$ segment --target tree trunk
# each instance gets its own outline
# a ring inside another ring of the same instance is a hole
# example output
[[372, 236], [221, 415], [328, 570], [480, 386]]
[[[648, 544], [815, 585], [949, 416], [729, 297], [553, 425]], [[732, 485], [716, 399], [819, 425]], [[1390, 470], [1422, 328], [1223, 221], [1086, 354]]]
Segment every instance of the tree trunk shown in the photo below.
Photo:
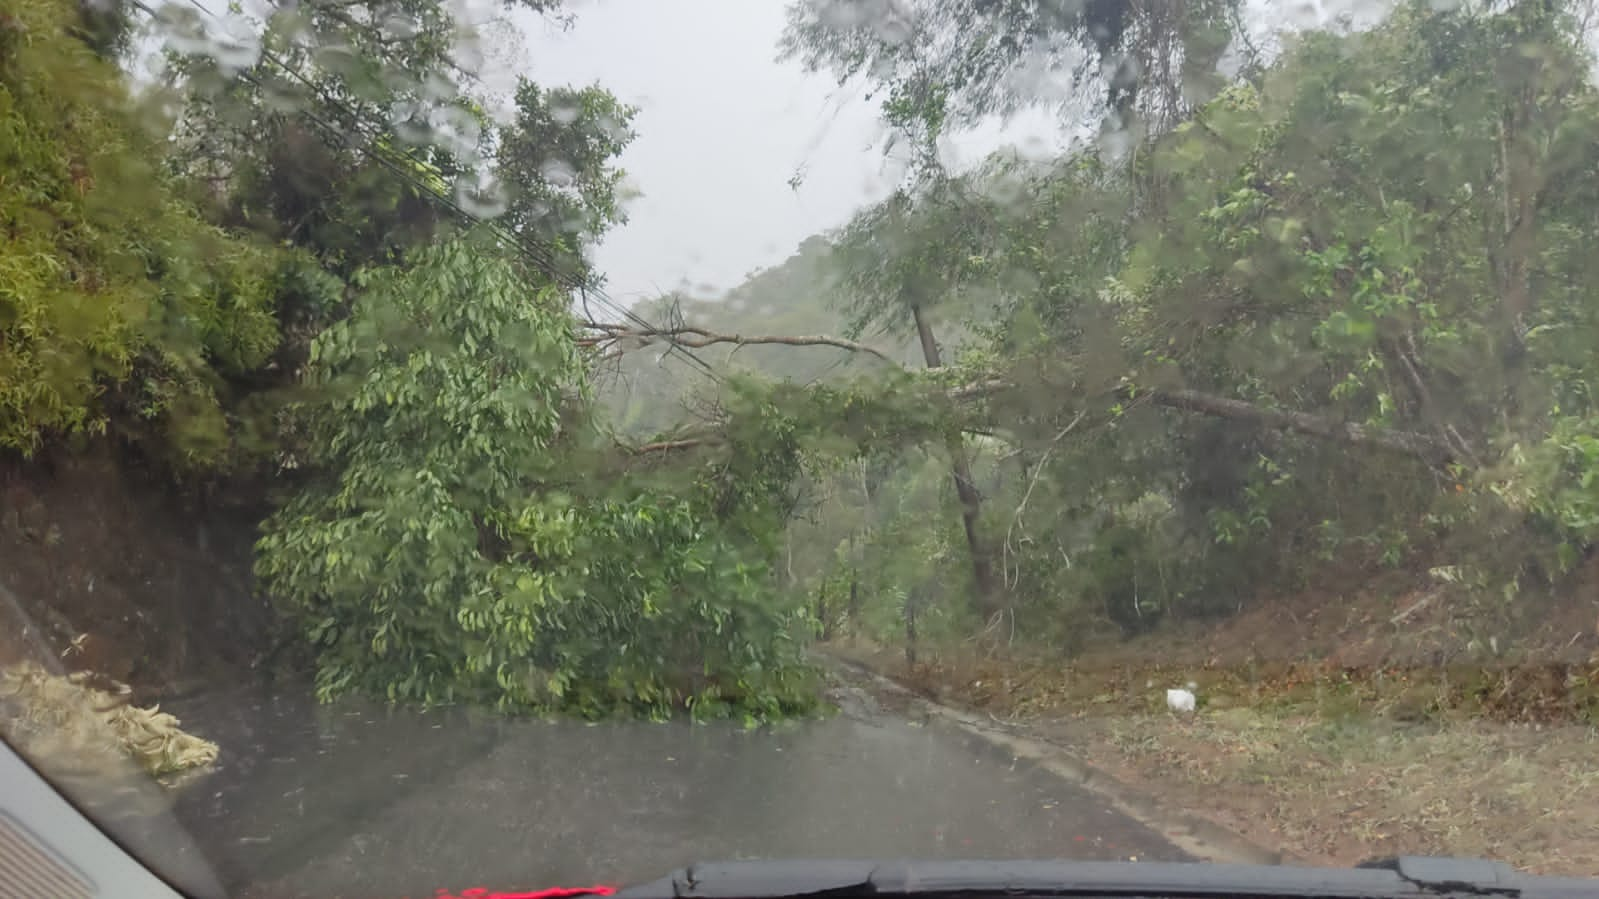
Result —
[[[1530, 130], [1537, 78], [1535, 73], [1515, 96], [1502, 118], [1500, 140], [1500, 172], [1503, 213], [1499, 252], [1490, 256], [1498, 274], [1505, 344], [1502, 354], [1507, 410], [1512, 419], [1517, 417], [1525, 399], [1527, 364], [1525, 338], [1533, 308], [1532, 275], [1536, 260], [1536, 225], [1539, 195], [1542, 189], [1538, 153]], [[1534, 63], [1534, 72], [1542, 67]]]
[[[957, 432], [947, 439], [947, 448], [951, 457], [952, 475], [962, 511], [962, 519], [970, 554], [976, 593], [974, 606], [976, 610], [985, 620], [997, 610], [997, 598], [991, 561], [983, 545], [978, 528], [981, 509], [981, 498], [973, 482], [963, 440]], [[927, 368], [934, 369], [942, 367], [938, 346], [929, 323], [919, 305], [912, 305], [912, 313]]]
[[858, 570], [852, 567], [847, 608], [847, 616], [853, 627], [858, 625], [858, 621], [860, 617], [860, 603]]
[[[1374, 448], [1415, 457], [1430, 463], [1441, 464], [1459, 460], [1453, 446], [1430, 434], [1368, 426], [1305, 412], [1265, 408], [1240, 400], [1184, 389], [1146, 389], [1120, 390], [1116, 394], [1126, 401], [1142, 399], [1160, 406], [1253, 423], [1265, 427], [1319, 437], [1350, 445]], [[947, 395], [952, 399], [963, 400], [1011, 389], [1015, 386], [1004, 379], [991, 378], [950, 390]]]
[[1432, 462], [1447, 462], [1454, 458], [1454, 450], [1442, 441], [1430, 435], [1415, 432], [1373, 428], [1301, 412], [1262, 408], [1243, 401], [1186, 390], [1161, 390], [1140, 393], [1158, 405], [1202, 413], [1335, 440], [1349, 444], [1371, 446], [1410, 455]]
[[860, 572], [862, 561], [862, 553], [858, 546], [858, 541], [863, 533], [869, 533], [872, 506], [874, 498], [866, 460], [857, 460], [857, 472], [860, 476], [862, 517], [859, 525], [850, 531], [848, 541], [848, 554], [850, 570], [849, 595], [846, 616], [852, 631], [859, 632], [861, 616]]
[[917, 662], [917, 642], [918, 638], [916, 622], [918, 601], [917, 596], [919, 588], [914, 588], [907, 592], [902, 612], [905, 631], [905, 644], [904, 651], [907, 667], [913, 671]]
[[1416, 413], [1443, 445], [1448, 447], [1457, 457], [1468, 460], [1476, 467], [1480, 467], [1480, 462], [1467, 442], [1447, 419], [1435, 399], [1425, 377], [1413, 335], [1408, 333], [1399, 338], [1379, 338], [1379, 348], [1392, 375], [1403, 383], [1415, 406]]
[[859, 588], [859, 568], [856, 550], [856, 533], [852, 531], [849, 538], [850, 580], [848, 601], [846, 611], [846, 617], [852, 628], [858, 628], [861, 610]]

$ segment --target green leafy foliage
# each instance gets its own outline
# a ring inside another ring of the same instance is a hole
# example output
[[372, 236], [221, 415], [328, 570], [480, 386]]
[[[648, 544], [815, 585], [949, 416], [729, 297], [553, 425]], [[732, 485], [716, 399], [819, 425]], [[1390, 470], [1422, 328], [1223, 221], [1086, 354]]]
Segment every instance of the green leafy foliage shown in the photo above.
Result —
[[[630, 111], [601, 89], [545, 91], [523, 80], [516, 98], [516, 120], [503, 131], [495, 126], [472, 59], [481, 54], [480, 35], [438, 0], [376, 3], [314, 0], [289, 7], [271, 7], [264, 16], [237, 14], [231, 24], [262, 45], [262, 54], [243, 67], [194, 10], [168, 11], [169, 54], [165, 89], [181, 109], [170, 167], [200, 185], [218, 218], [309, 250], [331, 270], [345, 276], [366, 265], [401, 261], [409, 248], [449, 236], [453, 228], [517, 210], [509, 227], [526, 237], [572, 234], [563, 251], [575, 255], [583, 239], [592, 239], [618, 212], [612, 159], [629, 140]], [[542, 15], [558, 14], [559, 1], [525, 0], [512, 4]], [[535, 235], [527, 229], [539, 204], [549, 205], [546, 227]]]
[[[1591, 221], [1536, 187], [1577, 178], [1591, 163], [1580, 134], [1594, 134], [1593, 91], [1584, 81], [1571, 23], [1559, 12], [1522, 5], [1505, 14], [1447, 13], [1407, 5], [1374, 31], [1345, 38], [1309, 35], [1255, 86], [1230, 89], [1163, 141], [1152, 164], [1166, 176], [1165, 214], [1151, 217], [1122, 277], [1161, 327], [1131, 333], [1149, 379], [1171, 378], [1268, 407], [1313, 410], [1329, 419], [1435, 435], [1460, 466], [1481, 466], [1531, 437], [1541, 443], [1550, 419], [1549, 389], [1574, 373], [1567, 345], [1538, 337], [1593, 332], [1582, 244]], [[1261, 558], [1285, 558], [1311, 526], [1335, 520], [1388, 566], [1431, 538], [1428, 507], [1448, 500], [1457, 475], [1389, 460], [1385, 464], [1295, 440], [1266, 451], [1276, 466], [1293, 473], [1274, 511], [1241, 513], [1265, 496], [1250, 485], [1223, 509], [1259, 524], [1250, 544]], [[1566, 414], [1587, 414], [1577, 391], [1567, 394]], [[1501, 556], [1501, 577], [1520, 577], [1520, 563]], [[1222, 482], [1253, 485], [1252, 476], [1238, 468]], [[1536, 525], [1517, 541], [1524, 549], [1540, 540]]]
[[230, 445], [227, 381], [263, 365], [280, 340], [273, 308], [282, 255], [205, 223], [158, 171], [159, 143], [144, 126], [113, 65], [73, 34], [82, 23], [78, 3], [39, 0], [11, 7], [0, 31], [0, 169], [8, 180], [0, 202], [0, 226], [8, 235], [0, 254], [0, 447], [33, 452], [48, 436], [105, 432], [114, 417], [128, 437], [147, 436], [153, 450], [192, 465], [219, 463]]
[[427, 252], [413, 268], [368, 270], [350, 317], [320, 334], [313, 345], [309, 376], [316, 391], [307, 409], [308, 465], [322, 474], [316, 483], [290, 499], [263, 527], [258, 574], [305, 618], [308, 636], [320, 652], [319, 687], [327, 695], [357, 686], [409, 700], [448, 701], [494, 648], [469, 649], [462, 626], [471, 619], [471, 603], [487, 596], [494, 559], [487, 553], [505, 519], [559, 436], [566, 383], [579, 369], [560, 314], [498, 262], [456, 242]]
[[583, 463], [590, 441], [579, 410], [588, 388], [560, 292], [535, 289], [489, 243], [461, 240], [420, 251], [411, 266], [367, 271], [351, 316], [318, 337], [312, 354], [312, 397], [302, 411], [309, 421], [309, 465], [321, 475], [265, 524], [258, 570], [269, 589], [292, 605], [319, 653], [318, 685], [324, 697], [357, 688], [407, 702], [491, 702], [507, 709], [561, 708], [591, 714], [617, 711], [776, 714], [804, 708], [810, 700], [808, 677], [790, 640], [795, 612], [773, 596], [758, 524], [780, 522], [771, 489], [758, 475], [774, 449], [740, 451], [675, 492], [625, 479], [606, 483]]
[[[1596, 409], [1599, 107], [1580, 25], [1559, 2], [1458, 7], [1406, 2], [1373, 28], [1293, 37], [1267, 66], [1249, 58], [1232, 3], [792, 3], [785, 54], [869, 84], [914, 164], [903, 188], [715, 303], [671, 295], [638, 310], [656, 323], [746, 334], [850, 333], [884, 352], [719, 343], [702, 353], [718, 376], [688, 371], [659, 335], [580, 341], [561, 284], [596, 280], [583, 249], [625, 218], [626, 185], [615, 159], [633, 139], [635, 111], [602, 89], [518, 84], [511, 121], [497, 127], [465, 66], [462, 23], [434, 0], [297, 3], [252, 23], [267, 52], [243, 66], [183, 20], [161, 99], [176, 100], [177, 123], [140, 114], [111, 63], [127, 32], [58, 0], [30, 0], [0, 16], [0, 225], [0, 448], [32, 450], [53, 436], [104, 433], [219, 468], [248, 445], [281, 463], [285, 490], [258, 543], [260, 580], [302, 624], [324, 697], [355, 689], [405, 702], [476, 702], [513, 710], [768, 717], [807, 710], [817, 693], [801, 647], [815, 633], [859, 632], [878, 639], [1027, 638], [1063, 651], [1153, 628], [1166, 617], [1233, 614], [1261, 595], [1308, 588], [1332, 572], [1450, 571], [1449, 587], [1516, 607], [1527, 585], [1551, 586], [1591, 550], [1599, 530], [1599, 413]], [[1038, 163], [1002, 155], [967, 173], [944, 170], [936, 142], [988, 117], [1042, 105], [1107, 122], [1102, 146]], [[618, 397], [585, 346], [616, 348], [632, 397]], [[492, 216], [522, 245], [513, 249], [462, 226]], [[1039, 65], [1063, 57], [1083, 63], [1050, 70], [1061, 91], [1037, 89]], [[663, 439], [624, 449], [610, 430]], [[303, 381], [281, 409], [276, 389]]]
[[182, 109], [173, 129], [170, 169], [204, 190], [196, 191], [217, 219], [305, 249], [343, 276], [369, 263], [397, 260], [407, 247], [429, 240], [451, 220], [434, 193], [450, 198], [478, 161], [485, 129], [483, 111], [458, 89], [449, 66], [457, 23], [439, 3], [422, 0], [384, 6], [319, 2], [274, 9], [262, 20], [240, 18], [234, 26], [253, 30], [264, 52], [248, 66], [239, 67], [202, 12], [179, 8], [167, 14], [169, 45], [165, 92]]
[[[1235, 614], [1259, 597], [1309, 588], [1332, 573], [1473, 569], [1450, 584], [1501, 611], [1532, 583], [1553, 586], [1594, 541], [1593, 370], [1592, 180], [1595, 96], [1577, 20], [1560, 3], [1441, 10], [1417, 2], [1368, 30], [1298, 36], [1270, 66], [1208, 89], [1131, 158], [1073, 155], [1042, 166], [1001, 158], [960, 177], [935, 170], [836, 234], [834, 296], [849, 305], [857, 331], [904, 324], [907, 298], [967, 328], [957, 359], [965, 383], [1002, 383], [961, 426], [990, 435], [997, 447], [973, 465], [1018, 631], [1067, 649], [1105, 632], [1145, 631], [1169, 614]], [[883, 16], [828, 14], [828, 4], [798, 4], [788, 49], [845, 75], [867, 72], [887, 88], [887, 120], [924, 135], [997, 108], [1007, 57], [984, 42], [1026, 25], [1025, 3], [927, 10], [903, 36], [886, 33]], [[961, 535], [928, 507], [874, 518], [864, 492], [832, 473], [815, 487], [821, 508], [795, 530], [795, 556], [818, 560], [826, 573], [809, 582], [835, 608], [863, 572], [953, 550]], [[882, 637], [904, 608], [904, 582], [889, 577], [858, 616]], [[945, 42], [941, 22], [984, 22], [995, 15], [995, 28]], [[918, 470], [930, 489], [938, 476], [907, 459], [896, 477]]]
[[625, 223], [623, 173], [613, 163], [635, 136], [631, 124], [637, 109], [623, 104], [601, 87], [545, 89], [523, 78], [515, 93], [516, 119], [499, 135], [495, 172], [507, 195], [503, 224], [516, 235], [548, 256], [541, 264], [559, 271], [568, 278], [588, 278], [580, 248], [598, 240], [612, 225]]
[[1088, 0], [1066, 3], [1043, 0], [918, 0], [905, 3], [861, 3], [848, 0], [793, 0], [782, 45], [785, 58], [801, 60], [810, 70], [832, 72], [841, 83], [864, 76], [882, 98], [883, 119], [911, 142], [923, 170], [940, 170], [935, 147], [939, 137], [996, 115], [1008, 115], [1030, 107], [1063, 108], [1109, 115], [1118, 130], [1129, 131], [1140, 117], [1159, 126], [1184, 113], [1194, 98], [1207, 98], [1218, 86], [1217, 63], [1229, 48], [1240, 6], [1235, 0], [1190, 0], [1180, 3], [1131, 3], [1120, 0]]

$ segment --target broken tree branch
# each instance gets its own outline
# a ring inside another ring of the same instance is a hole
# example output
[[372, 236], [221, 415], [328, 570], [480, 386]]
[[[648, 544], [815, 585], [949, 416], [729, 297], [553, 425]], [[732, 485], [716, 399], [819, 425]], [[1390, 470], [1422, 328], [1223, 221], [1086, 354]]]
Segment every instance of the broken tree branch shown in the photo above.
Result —
[[[1323, 438], [1351, 445], [1366, 446], [1412, 456], [1433, 463], [1446, 463], [1456, 459], [1459, 453], [1451, 444], [1429, 434], [1372, 427], [1302, 412], [1266, 408], [1243, 401], [1184, 389], [1146, 389], [1135, 391], [1125, 389], [1118, 392], [1125, 398], [1145, 401], [1169, 408], [1200, 413]], [[1015, 388], [1014, 384], [1003, 379], [990, 378], [953, 388], [946, 393], [953, 401], [972, 399]]]
[[1453, 448], [1436, 438], [1422, 433], [1375, 428], [1307, 413], [1263, 408], [1246, 402], [1187, 390], [1149, 390], [1149, 399], [1158, 405], [1232, 419], [1329, 439], [1353, 445], [1364, 445], [1410, 455], [1431, 462], [1448, 462], [1456, 456]]
[[1003, 379], [991, 378], [956, 387], [947, 392], [948, 397], [953, 400], [963, 400], [981, 397], [1011, 389], [1014, 385]]
[[1014, 555], [1018, 555], [1013, 539], [1013, 533], [1025, 514], [1026, 508], [1048, 460], [1063, 438], [1076, 428], [1086, 415], [1085, 411], [1079, 411], [1075, 417], [1061, 430], [1053, 438], [1033, 469], [1028, 486], [1015, 511], [1006, 532], [1005, 539], [1002, 545], [1002, 575], [1008, 589], [1014, 590], [1019, 585], [1020, 575], [1020, 564], [1018, 562], [1015, 581], [1011, 580], [1009, 574], [1009, 559]]
[[684, 450], [702, 446], [712, 442], [706, 438], [687, 438], [675, 440], [659, 441], [632, 447], [625, 448], [631, 453], [638, 455], [661, 452], [668, 452]]
[[582, 342], [592, 344], [602, 342], [663, 340], [688, 348], [702, 348], [717, 344], [731, 344], [742, 347], [752, 345], [828, 346], [855, 352], [870, 354], [891, 364], [897, 364], [892, 358], [874, 347], [847, 339], [823, 335], [794, 336], [725, 334], [698, 327], [687, 326], [666, 328], [638, 327], [590, 321], [580, 321], [578, 326], [603, 335]]

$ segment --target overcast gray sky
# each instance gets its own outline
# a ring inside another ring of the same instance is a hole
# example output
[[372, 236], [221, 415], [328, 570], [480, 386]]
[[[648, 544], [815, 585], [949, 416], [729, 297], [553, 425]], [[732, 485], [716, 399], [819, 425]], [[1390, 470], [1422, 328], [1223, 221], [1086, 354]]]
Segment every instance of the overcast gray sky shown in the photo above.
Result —
[[[780, 263], [806, 236], [842, 225], [856, 211], [884, 196], [903, 173], [896, 160], [886, 155], [878, 108], [859, 84], [838, 86], [831, 77], [776, 60], [788, 0], [567, 0], [563, 7], [576, 18], [565, 30], [519, 7], [509, 14], [511, 29], [486, 27], [484, 88], [508, 98], [519, 75], [546, 85], [599, 83], [640, 110], [634, 125], [639, 135], [620, 161], [639, 197], [628, 205], [629, 222], [610, 233], [594, 253], [612, 298], [628, 304], [676, 289], [708, 299], [738, 284], [754, 269]], [[951, 143], [944, 162], [958, 169], [1007, 144], [1044, 156], [1065, 148], [1065, 130], [1057, 116], [1041, 112], [975, 131]], [[1251, 0], [1246, 19], [1258, 24], [1258, 38], [1277, 27], [1316, 27], [1351, 11], [1369, 16], [1392, 0]], [[254, 61], [257, 42], [251, 34], [234, 44], [210, 39], [188, 49], [230, 50], [242, 66]], [[448, 0], [460, 18], [484, 25], [484, 0]], [[194, 0], [230, 21], [225, 0]], [[246, 8], [269, 10], [273, 0], [244, 0]], [[205, 31], [227, 30], [227, 23], [206, 22]], [[234, 21], [244, 35], [254, 26]]]
[[[885, 195], [901, 173], [884, 154], [876, 103], [866, 99], [858, 86], [838, 87], [828, 75], [807, 75], [798, 64], [775, 61], [787, 0], [579, 0], [568, 5], [578, 18], [571, 30], [561, 31], [528, 14], [518, 18], [526, 43], [508, 56], [520, 62], [521, 73], [542, 84], [598, 82], [641, 109], [635, 124], [639, 137], [621, 159], [641, 197], [628, 206], [630, 222], [611, 234], [594, 255], [612, 296], [624, 304], [679, 288], [707, 297], [737, 285], [752, 269], [781, 262], [808, 235], [843, 224], [854, 211]], [[1001, 143], [1038, 134], [1054, 140], [1050, 123], [1037, 118], [1005, 129], [989, 129], [957, 143], [958, 158], [974, 160]], [[787, 184], [797, 171], [805, 175], [797, 190]]]
[[[806, 236], [843, 224], [853, 212], [885, 195], [901, 173], [882, 151], [884, 137], [876, 106], [858, 85], [837, 86], [829, 75], [807, 75], [798, 64], [775, 61], [788, 0], [571, 0], [565, 5], [577, 18], [570, 30], [561, 30], [525, 11], [513, 15], [524, 44], [494, 57], [503, 69], [488, 76], [508, 83], [521, 73], [544, 85], [600, 83], [641, 110], [635, 123], [639, 137], [620, 160], [642, 196], [628, 207], [630, 221], [605, 239], [594, 255], [614, 298], [627, 304], [674, 289], [708, 298], [736, 285], [753, 269], [782, 262]], [[947, 163], [975, 162], [1001, 146], [1064, 149], [1065, 129], [1048, 114], [1040, 113], [979, 130], [954, 142]], [[1258, 24], [1257, 40], [1277, 27], [1317, 27], [1346, 14], [1365, 19], [1391, 0], [1251, 0], [1246, 18]], [[797, 190], [787, 184], [797, 171], [805, 175]]]

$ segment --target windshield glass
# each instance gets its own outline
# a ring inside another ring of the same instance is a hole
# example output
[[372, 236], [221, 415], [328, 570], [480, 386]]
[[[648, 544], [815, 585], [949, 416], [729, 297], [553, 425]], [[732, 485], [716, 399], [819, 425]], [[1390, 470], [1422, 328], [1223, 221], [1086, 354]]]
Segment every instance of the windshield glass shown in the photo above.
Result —
[[107, 831], [159, 872], [199, 869], [228, 895], [397, 897], [644, 881], [699, 860], [890, 857], [1240, 862], [1340, 866], [1398, 854], [1489, 857], [1535, 873], [1599, 876], [1599, 561], [1599, 60], [1591, 0], [7, 0], [0, 22], [0, 735]]

